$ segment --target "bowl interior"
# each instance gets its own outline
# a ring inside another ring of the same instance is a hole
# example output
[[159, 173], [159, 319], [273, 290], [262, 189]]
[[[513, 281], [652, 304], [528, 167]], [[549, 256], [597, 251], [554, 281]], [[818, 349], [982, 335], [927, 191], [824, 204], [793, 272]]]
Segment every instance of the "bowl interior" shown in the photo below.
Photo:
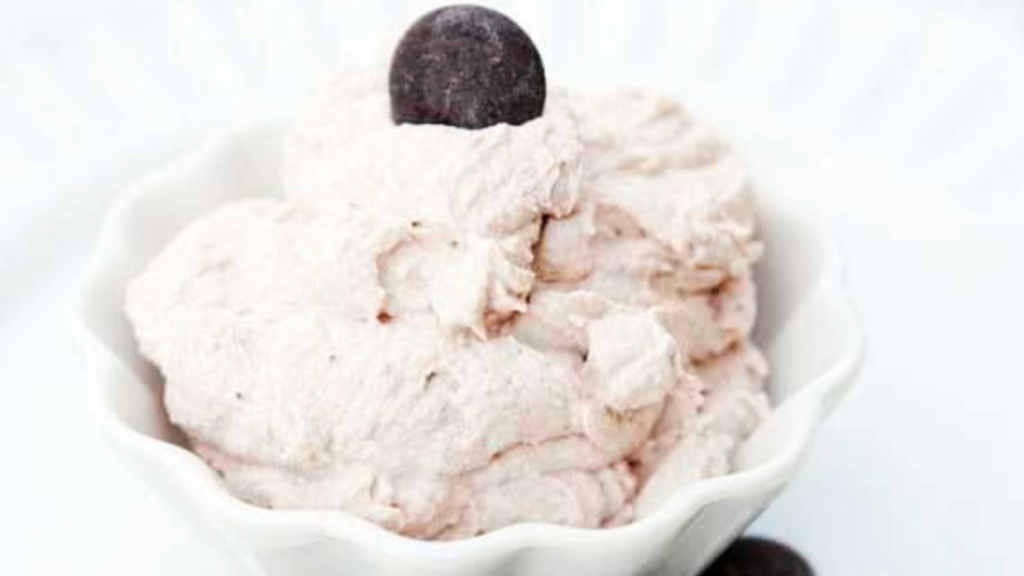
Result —
[[775, 404], [779, 405], [802, 389], [816, 381], [819, 376], [842, 360], [849, 352], [856, 334], [852, 325], [837, 249], [832, 240], [813, 218], [799, 212], [799, 198], [761, 194], [758, 199], [759, 218], [766, 252], [756, 271], [758, 291], [758, 319], [753, 338], [763, 349], [771, 363], [770, 393]]
[[[221, 204], [237, 198], [280, 195], [282, 186], [279, 179], [280, 131], [272, 127], [262, 127], [227, 135], [142, 181], [123, 198], [108, 219], [91, 283], [87, 286], [82, 310], [85, 327], [126, 370], [105, 382], [104, 398], [116, 418], [137, 432], [166, 441], [181, 444], [181, 438], [168, 423], [162, 405], [162, 384], [158, 373], [139, 356], [123, 307], [125, 287], [184, 225]], [[850, 344], [850, 324], [839, 317], [845, 312], [840, 286], [829, 286], [827, 279], [836, 275], [836, 256], [829, 240], [816, 226], [813, 220], [794, 210], [796, 202], [762, 191], [758, 198], [766, 255], [758, 270], [760, 316], [755, 338], [763, 347], [772, 365], [770, 392], [777, 407], [809, 385], [821, 374], [839, 361]], [[795, 441], [799, 423], [781, 409], [757, 435], [759, 440], [735, 463], [741, 471], [764, 462]]]

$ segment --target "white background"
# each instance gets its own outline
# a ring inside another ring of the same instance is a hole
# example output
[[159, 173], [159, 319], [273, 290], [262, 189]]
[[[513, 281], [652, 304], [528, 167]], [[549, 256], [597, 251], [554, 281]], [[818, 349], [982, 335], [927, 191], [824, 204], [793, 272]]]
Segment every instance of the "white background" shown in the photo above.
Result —
[[[1024, 507], [1024, 340], [1016, 330], [1024, 315], [1024, 2], [754, 0], [554, 2], [493, 2], [520, 21], [538, 40], [553, 84], [637, 84], [672, 92], [734, 136], [765, 184], [790, 188], [821, 209], [848, 248], [855, 291], [869, 332], [869, 361], [860, 386], [827, 425], [806, 471], [751, 530], [790, 542], [811, 558], [823, 576], [1014, 575], [1024, 573], [1018, 550]], [[315, 81], [332, 68], [385, 54], [398, 31], [433, 2], [158, 0], [0, 1], [0, 430], [0, 572], [14, 574], [242, 574], [240, 566], [206, 533], [181, 519], [119, 465], [92, 428], [85, 402], [87, 384], [65, 327], [74, 290], [104, 208], [127, 182], [221, 126], [294, 111]]]

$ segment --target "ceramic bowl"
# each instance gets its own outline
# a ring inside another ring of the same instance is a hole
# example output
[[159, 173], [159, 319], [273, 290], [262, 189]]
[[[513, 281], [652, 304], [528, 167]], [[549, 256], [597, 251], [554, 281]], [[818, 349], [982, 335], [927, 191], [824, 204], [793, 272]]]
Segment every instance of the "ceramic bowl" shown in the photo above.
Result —
[[846, 287], [841, 254], [813, 214], [803, 212], [798, 196], [772, 192], [769, 186], [758, 192], [758, 206], [767, 253], [758, 271], [760, 317], [755, 337], [771, 362], [770, 393], [777, 410], [736, 452], [734, 473], [685, 485], [653, 515], [623, 527], [593, 530], [536, 524], [513, 525], [469, 540], [440, 543], [406, 539], [346, 512], [266, 510], [232, 497], [216, 473], [185, 448], [180, 433], [169, 424], [162, 402], [162, 384], [159, 375], [139, 354], [123, 309], [125, 287], [182, 227], [221, 204], [238, 198], [280, 196], [279, 161], [281, 127], [263, 124], [220, 135], [191, 154], [143, 178], [117, 201], [105, 220], [77, 314], [76, 323], [93, 387], [97, 417], [106, 437], [147, 482], [164, 494], [170, 505], [214, 525], [229, 544], [269, 575], [310, 576], [353, 574], [361, 576], [583, 574], [590, 576], [623, 576], [635, 574], [694, 575], [764, 510], [800, 469], [822, 421], [842, 399], [853, 382], [863, 359], [863, 335]]

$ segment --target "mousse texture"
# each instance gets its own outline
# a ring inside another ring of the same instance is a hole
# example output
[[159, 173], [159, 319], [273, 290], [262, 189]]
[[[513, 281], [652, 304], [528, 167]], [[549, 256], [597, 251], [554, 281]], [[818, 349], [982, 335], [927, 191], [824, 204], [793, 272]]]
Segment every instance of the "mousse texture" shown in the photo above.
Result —
[[347, 510], [401, 534], [424, 539], [463, 539], [518, 522], [545, 522], [592, 528], [619, 525], [652, 512], [682, 484], [729, 472], [732, 451], [771, 411], [764, 387], [768, 367], [749, 336], [757, 314], [752, 269], [761, 254], [748, 174], [727, 144], [673, 100], [641, 92], [549, 92], [543, 115], [517, 126], [498, 124], [473, 131], [444, 125], [392, 123], [386, 77], [346, 72], [332, 79], [284, 138], [284, 198], [230, 202], [186, 227], [128, 287], [127, 310], [143, 354], [158, 367], [166, 382], [166, 408], [199, 455], [221, 474], [230, 491], [250, 502], [271, 508]]

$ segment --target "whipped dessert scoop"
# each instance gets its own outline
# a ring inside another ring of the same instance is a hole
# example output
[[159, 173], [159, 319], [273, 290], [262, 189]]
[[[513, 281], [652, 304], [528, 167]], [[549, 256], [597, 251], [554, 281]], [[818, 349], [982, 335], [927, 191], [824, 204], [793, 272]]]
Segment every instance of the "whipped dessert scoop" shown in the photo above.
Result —
[[[757, 313], [752, 269], [761, 253], [747, 172], [727, 144], [677, 103], [658, 95], [634, 92], [546, 92], [541, 115], [515, 123], [462, 126], [459, 107], [445, 110], [446, 125], [393, 118], [395, 94], [384, 71], [342, 73], [333, 78], [294, 125], [284, 143], [285, 198], [230, 203], [185, 228], [129, 287], [126, 307], [142, 351], [163, 373], [168, 415], [235, 494], [252, 503], [273, 508], [347, 510], [404, 535], [428, 539], [463, 539], [518, 522], [547, 522], [592, 528], [618, 525], [649, 513], [683, 484], [727, 472], [733, 450], [771, 410], [763, 388], [768, 366], [749, 337]], [[461, 14], [431, 13], [443, 32], [467, 35], [493, 16], [460, 6]], [[476, 95], [474, 118], [489, 107], [485, 93]]]

